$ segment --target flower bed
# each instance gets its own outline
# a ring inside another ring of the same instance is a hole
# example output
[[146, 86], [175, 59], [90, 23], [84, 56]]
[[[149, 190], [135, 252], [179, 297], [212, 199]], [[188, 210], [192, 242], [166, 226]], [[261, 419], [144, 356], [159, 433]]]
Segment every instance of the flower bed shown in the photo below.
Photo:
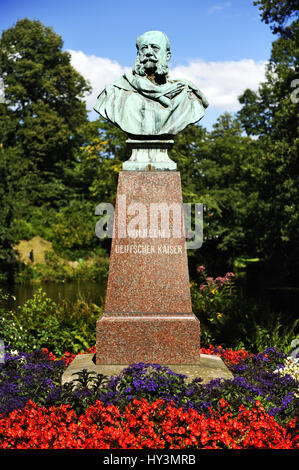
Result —
[[190, 448], [235, 449], [270, 448], [281, 449], [297, 449], [295, 408], [298, 386], [298, 363], [271, 347], [262, 353], [254, 355], [242, 350], [236, 351], [210, 346], [201, 353], [220, 355], [233, 372], [235, 378], [228, 380], [214, 380], [204, 386], [199, 378], [188, 384], [183, 375], [172, 372], [169, 368], [156, 364], [132, 364], [117, 376], [107, 377], [82, 371], [72, 383], [60, 385], [61, 375], [74, 356], [68, 353], [58, 360], [46, 350], [30, 353], [6, 353], [5, 362], [0, 365], [0, 448], [59, 448], [63, 448], [180, 449]]
[[[145, 400], [134, 399], [132, 404], [128, 405], [122, 414], [115, 405], [104, 406], [100, 401], [89, 407], [84, 415], [78, 416], [68, 405], [46, 408], [29, 401], [24, 410], [15, 410], [6, 418], [0, 419], [0, 448], [37, 449], [41, 448], [62, 449], [96, 449], [118, 449], [166, 449], [204, 448], [217, 449], [229, 448], [234, 449], [257, 448], [291, 449], [295, 447], [290, 433], [267, 414], [258, 401], [251, 411], [241, 405], [235, 417], [229, 404], [220, 399], [218, 410], [211, 409], [209, 418], [192, 409], [185, 411], [159, 399], [150, 404]], [[293, 419], [288, 428], [293, 428], [295, 423]]]

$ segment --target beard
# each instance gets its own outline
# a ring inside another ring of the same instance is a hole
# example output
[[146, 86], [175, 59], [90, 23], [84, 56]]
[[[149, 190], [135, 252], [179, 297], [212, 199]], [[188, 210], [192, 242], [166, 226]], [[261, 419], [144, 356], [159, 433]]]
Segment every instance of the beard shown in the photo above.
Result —
[[146, 76], [147, 74], [146, 70], [152, 69], [151, 70], [155, 69], [154, 73], [157, 75], [163, 76], [167, 76], [168, 74], [169, 69], [167, 60], [161, 59], [159, 61], [155, 62], [148, 59], [142, 62], [140, 60], [138, 56], [137, 55], [133, 69], [133, 74], [141, 76]]

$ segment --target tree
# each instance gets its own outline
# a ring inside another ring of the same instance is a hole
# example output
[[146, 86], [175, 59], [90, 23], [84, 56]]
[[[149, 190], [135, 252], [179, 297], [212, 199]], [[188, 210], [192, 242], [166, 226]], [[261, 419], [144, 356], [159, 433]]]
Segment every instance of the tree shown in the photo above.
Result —
[[[65, 205], [74, 194], [68, 182], [67, 169], [72, 168], [76, 160], [76, 153], [84, 141], [86, 127], [88, 122], [86, 106], [82, 98], [90, 89], [86, 81], [71, 65], [70, 54], [62, 51], [63, 41], [51, 28], [45, 26], [39, 21], [32, 21], [26, 18], [18, 21], [13, 27], [3, 32], [0, 41], [0, 75], [2, 79], [4, 96], [0, 103], [0, 167], [4, 177], [0, 182], [0, 193], [5, 194], [5, 198], [0, 201], [8, 206], [1, 210], [10, 213], [9, 219], [16, 227], [22, 218], [29, 220], [36, 208], [42, 210], [46, 221], [49, 209]], [[6, 243], [0, 241], [0, 250], [5, 252], [7, 247]]]
[[0, 209], [0, 281], [5, 281], [9, 280], [9, 267], [14, 257], [12, 248], [13, 242], [13, 236], [11, 232], [11, 227], [13, 216], [12, 202], [10, 199], [10, 194], [8, 188], [7, 159], [3, 157], [3, 149], [0, 147], [0, 202], [1, 200]]
[[[294, 85], [299, 77], [299, 27], [297, 3], [292, 1], [287, 2], [283, 1], [260, 0], [254, 4], [260, 5], [263, 20], [270, 25], [274, 33], [278, 33], [279, 37], [273, 42], [271, 56], [266, 72], [266, 81], [260, 85], [257, 93], [247, 89], [240, 98], [242, 108], [239, 113], [239, 117], [247, 134], [256, 136], [264, 150], [264, 155], [259, 163], [260, 169], [259, 185], [261, 198], [264, 202], [264, 209], [262, 215], [264, 223], [264, 234], [259, 240], [259, 249], [273, 266], [279, 267], [279, 272], [284, 274], [284, 278], [292, 282], [298, 262], [298, 248], [296, 242], [299, 220], [298, 213], [299, 193], [298, 189], [299, 181], [298, 175], [299, 135], [299, 104], [294, 92]], [[295, 20], [291, 22], [293, 16], [298, 16]]]
[[122, 167], [122, 162], [129, 158], [128, 151], [126, 145], [126, 134], [118, 128], [101, 118], [97, 120], [89, 123], [89, 133], [84, 144], [81, 148], [77, 156], [77, 162], [73, 174], [76, 181], [74, 184], [82, 188], [81, 192], [83, 191], [87, 198], [97, 204], [101, 202], [108, 202], [115, 205], [118, 178], [118, 174]]
[[[72, 164], [74, 157], [74, 152], [82, 143], [84, 139], [84, 131], [87, 121], [86, 105], [81, 98], [89, 89], [88, 85], [80, 74], [75, 71], [71, 65], [69, 53], [62, 51], [63, 42], [60, 36], [53, 32], [51, 28], [43, 26], [42, 22], [23, 19], [17, 22], [15, 26], [3, 32], [0, 42], [0, 72], [4, 85], [5, 102], [1, 104], [0, 124], [1, 140], [4, 150], [8, 148], [21, 149], [24, 165], [24, 176], [29, 173], [38, 174], [39, 181], [47, 185], [51, 182], [55, 184], [55, 180], [64, 181], [63, 177], [64, 169]], [[51, 195], [47, 186], [45, 191], [39, 194], [39, 202], [46, 200], [54, 200], [60, 197], [60, 188], [54, 188]]]
[[297, 0], [257, 0], [253, 2], [255, 6], [260, 6], [261, 16], [262, 20], [267, 24], [270, 24], [270, 27], [274, 34], [278, 33], [283, 34], [285, 30], [285, 25], [292, 17], [296, 17], [298, 14], [298, 4]]
[[256, 245], [256, 231], [259, 225], [260, 202], [257, 184], [258, 164], [262, 151], [258, 142], [250, 137], [244, 136], [240, 121], [228, 113], [224, 113], [217, 121], [210, 132], [198, 125], [190, 126], [176, 137], [174, 148], [171, 152], [171, 158], [176, 161], [181, 174], [183, 195], [184, 202], [196, 202], [204, 204], [205, 210], [203, 220], [204, 225], [203, 229], [204, 241], [202, 249], [188, 251], [191, 273], [200, 264], [205, 264], [212, 273], [217, 274], [227, 269], [232, 270], [234, 262], [238, 257], [255, 258], [257, 254]]

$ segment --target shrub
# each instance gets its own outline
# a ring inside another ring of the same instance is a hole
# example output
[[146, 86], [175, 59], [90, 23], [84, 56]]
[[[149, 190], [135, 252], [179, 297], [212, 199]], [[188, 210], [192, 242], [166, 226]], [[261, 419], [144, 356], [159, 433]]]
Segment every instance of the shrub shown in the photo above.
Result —
[[235, 308], [237, 299], [236, 292], [236, 288], [234, 280], [234, 273], [229, 272], [223, 277], [219, 276], [215, 278], [207, 276], [205, 266], [199, 266], [197, 270], [199, 277], [199, 283], [191, 282], [191, 292], [193, 311], [197, 315], [201, 322], [201, 338], [203, 346], [215, 342], [219, 342], [223, 327], [227, 322], [232, 310]]
[[205, 412], [210, 406], [214, 407], [222, 397], [228, 401], [236, 408], [244, 404], [248, 407], [252, 407], [258, 399], [261, 403], [268, 414], [274, 417], [277, 422], [284, 425], [294, 416], [296, 404], [296, 392], [298, 388], [298, 381], [289, 375], [277, 372], [277, 369], [282, 371], [287, 363], [287, 356], [273, 348], [267, 348], [264, 352], [254, 355], [249, 355], [235, 364], [230, 366], [234, 375], [234, 379], [221, 380], [219, 379], [211, 381], [208, 385], [203, 385], [197, 380], [191, 382], [189, 400], [197, 410]]
[[261, 351], [270, 346], [275, 347], [287, 354], [291, 343], [297, 336], [297, 330], [299, 319], [293, 320], [282, 315], [269, 311], [269, 308], [262, 303], [258, 304], [243, 299], [240, 293], [237, 293], [234, 274], [229, 272], [223, 277], [219, 276], [214, 278], [208, 276], [204, 266], [197, 267], [199, 281], [191, 283], [191, 291], [193, 310], [200, 320], [201, 324], [201, 344], [206, 347], [212, 343], [221, 344], [225, 347], [242, 348], [254, 353]]
[[71, 264], [64, 259], [58, 257], [56, 253], [48, 251], [45, 256], [45, 264], [38, 264], [34, 265], [32, 278], [45, 282], [66, 282], [74, 280], [89, 280], [93, 281], [98, 280], [105, 282], [108, 275], [109, 261], [103, 254], [95, 255], [91, 258], [85, 260], [80, 263], [77, 262], [76, 266]]
[[19, 306], [14, 312], [2, 312], [0, 319], [1, 338], [5, 344], [16, 350], [28, 352], [40, 348], [46, 348], [51, 351], [56, 355], [61, 355], [67, 350], [76, 353], [93, 345], [96, 326], [96, 321], [102, 313], [102, 308], [92, 304], [79, 300], [73, 304], [64, 301], [59, 304], [57, 304], [46, 296], [45, 292], [40, 288], [23, 306]]
[[60, 390], [56, 390], [50, 395], [48, 400], [50, 404], [70, 404], [79, 413], [85, 412], [88, 406], [93, 405], [98, 399], [105, 405], [115, 404], [122, 412], [133, 398], [143, 398], [151, 402], [158, 398], [162, 398], [177, 405], [183, 404], [188, 405], [188, 387], [185, 381], [186, 376], [172, 372], [168, 367], [157, 364], [151, 364], [139, 363], [133, 364], [122, 370], [118, 376], [113, 376], [109, 378], [105, 376], [84, 370], [78, 373], [78, 378], [69, 383], [64, 385]]
[[18, 353], [6, 352], [4, 364], [0, 364], [0, 414], [7, 414], [13, 410], [18, 409], [22, 410], [30, 399], [40, 404], [45, 403], [50, 392], [54, 389], [60, 386], [61, 375], [65, 367], [65, 361], [53, 361], [46, 352], [37, 350], [32, 353]]

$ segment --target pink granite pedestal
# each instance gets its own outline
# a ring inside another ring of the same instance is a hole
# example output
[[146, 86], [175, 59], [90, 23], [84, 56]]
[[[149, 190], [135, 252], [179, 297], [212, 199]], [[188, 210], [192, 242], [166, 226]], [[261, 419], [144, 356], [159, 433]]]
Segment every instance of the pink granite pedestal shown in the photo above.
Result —
[[[119, 175], [114, 223], [114, 235], [112, 241], [105, 309], [103, 316], [97, 321], [96, 344], [96, 364], [129, 364], [139, 362], [146, 362], [166, 364], [199, 364], [200, 356], [200, 323], [192, 312], [184, 226], [180, 173], [176, 171], [122, 171]], [[157, 217], [156, 207], [162, 208], [163, 214]], [[169, 213], [169, 237], [166, 223]]]

